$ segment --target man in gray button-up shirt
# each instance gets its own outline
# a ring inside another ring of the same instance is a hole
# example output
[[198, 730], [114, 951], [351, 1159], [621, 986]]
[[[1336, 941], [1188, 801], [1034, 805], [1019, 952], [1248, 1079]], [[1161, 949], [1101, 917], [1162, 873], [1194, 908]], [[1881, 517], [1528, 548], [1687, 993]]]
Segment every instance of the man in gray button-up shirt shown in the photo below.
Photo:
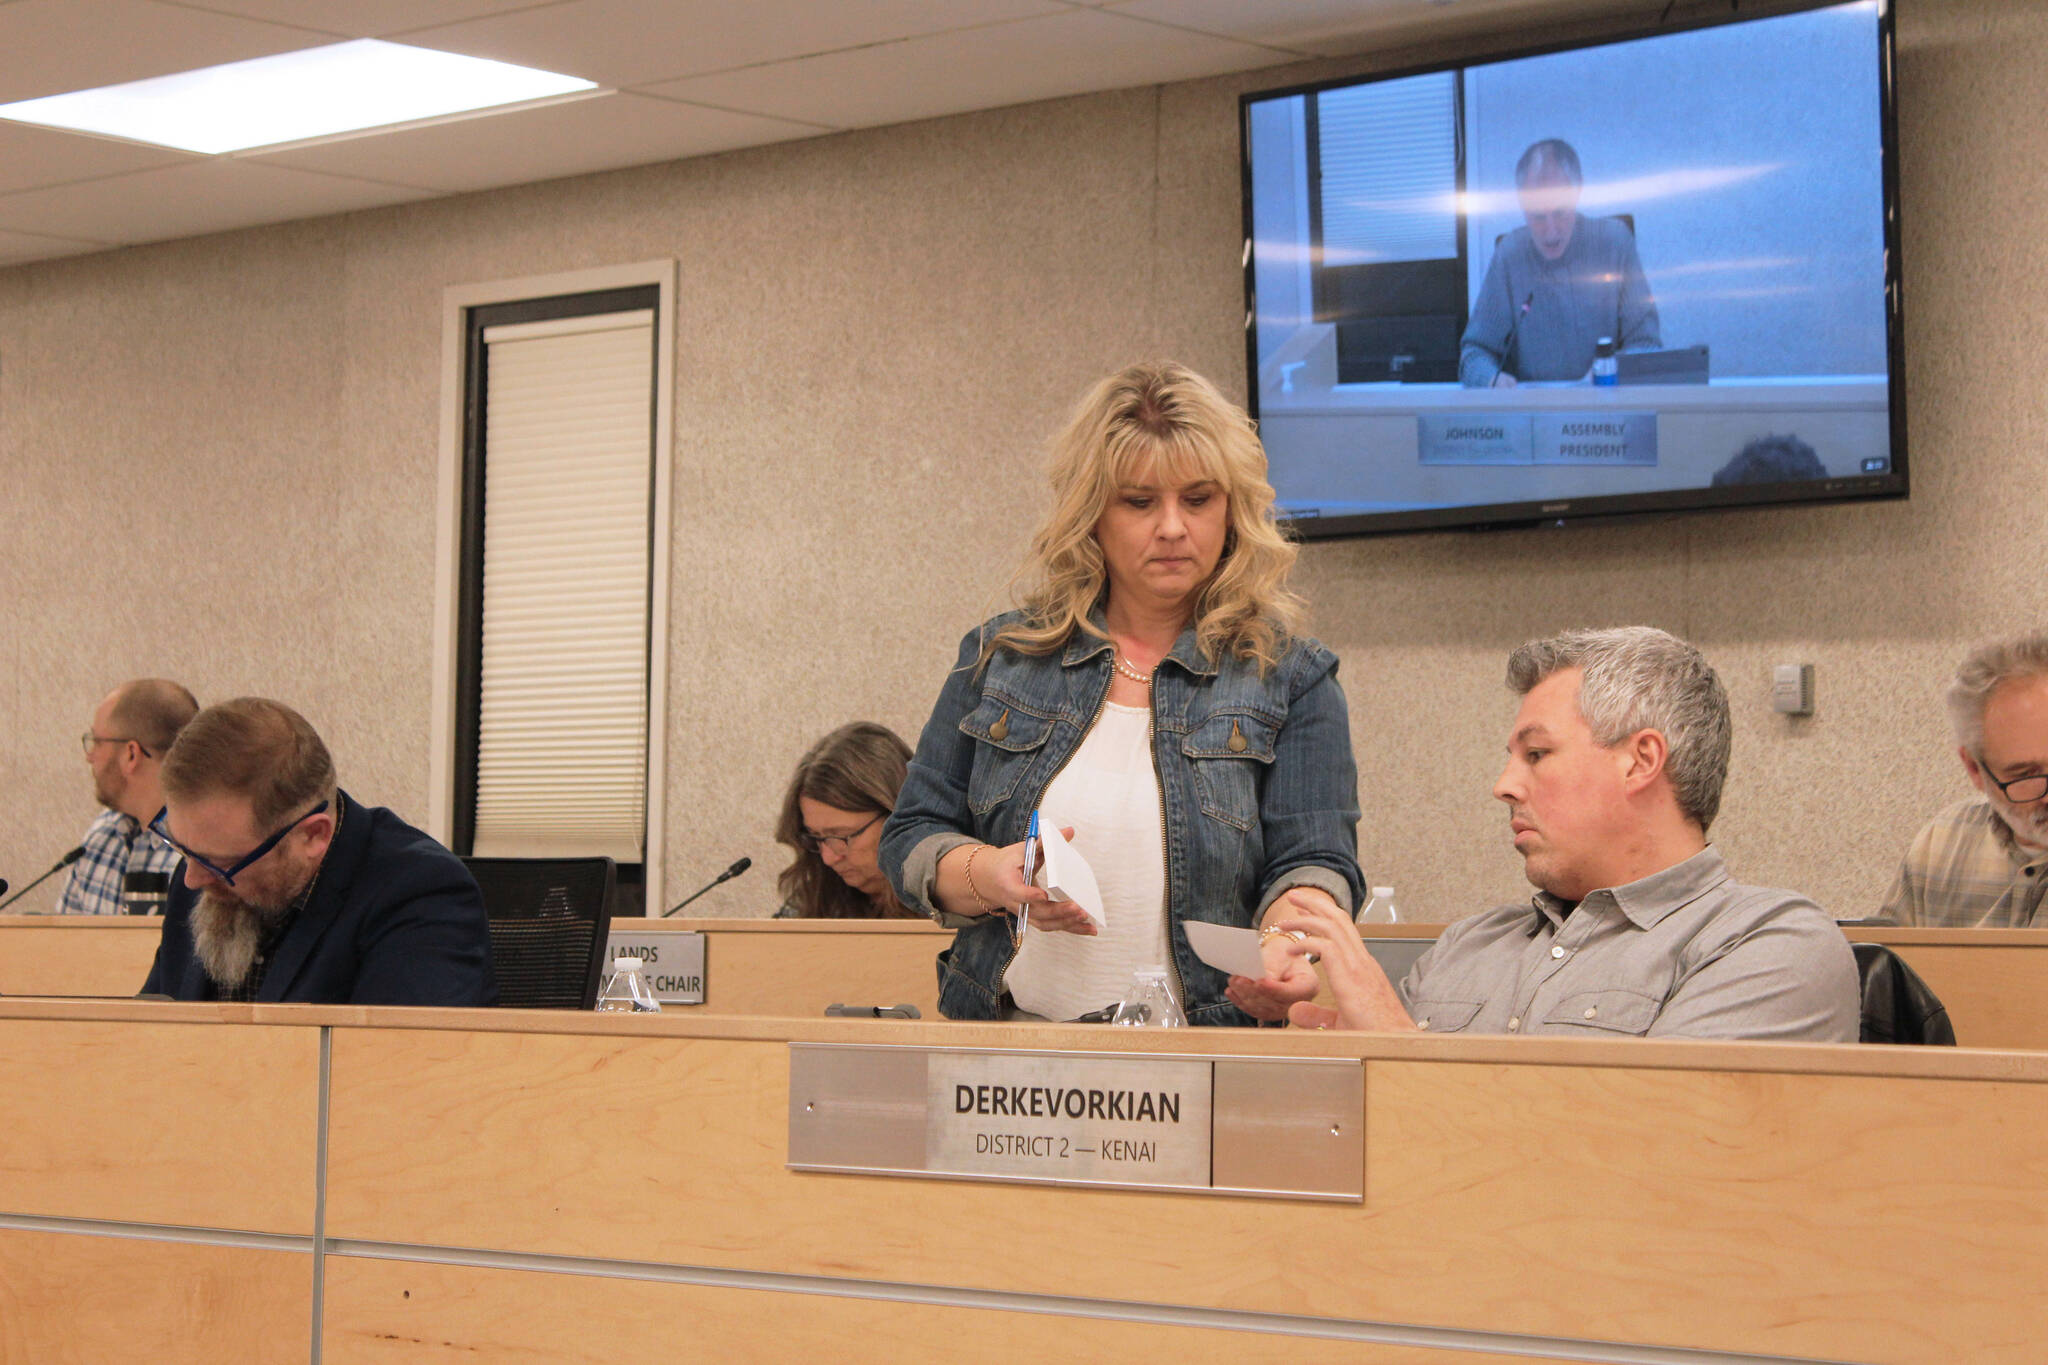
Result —
[[1296, 1025], [1377, 1029], [1856, 1042], [1860, 1023], [1857, 975], [1846, 940], [1830, 918], [1802, 895], [1737, 884], [1705, 836], [1718, 807], [1731, 745], [1726, 692], [1700, 652], [1662, 631], [1635, 627], [1573, 633], [1524, 645], [1509, 660], [1509, 683], [1523, 697], [1494, 794], [1507, 805], [1514, 844], [1537, 891], [1530, 905], [1502, 907], [1452, 924], [1395, 989], [1362, 946], [1354, 926], [1340, 914], [1303, 913], [1278, 926], [1302, 936], [1298, 951], [1317, 953], [1338, 1009], [1298, 1003], [1289, 1016]]

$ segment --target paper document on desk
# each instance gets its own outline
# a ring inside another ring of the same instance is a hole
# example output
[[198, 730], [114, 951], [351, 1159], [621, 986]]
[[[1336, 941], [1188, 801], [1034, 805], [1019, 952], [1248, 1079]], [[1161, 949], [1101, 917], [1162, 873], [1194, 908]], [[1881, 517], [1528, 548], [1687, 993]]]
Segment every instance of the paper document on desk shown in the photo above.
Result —
[[1202, 962], [1230, 975], [1261, 979], [1267, 974], [1260, 949], [1260, 936], [1257, 930], [1184, 919], [1182, 926], [1190, 946]]
[[1092, 869], [1066, 839], [1058, 824], [1041, 813], [1039, 836], [1040, 865], [1032, 881], [1047, 891], [1052, 900], [1070, 902], [1078, 906], [1099, 926], [1107, 926], [1100, 892]]

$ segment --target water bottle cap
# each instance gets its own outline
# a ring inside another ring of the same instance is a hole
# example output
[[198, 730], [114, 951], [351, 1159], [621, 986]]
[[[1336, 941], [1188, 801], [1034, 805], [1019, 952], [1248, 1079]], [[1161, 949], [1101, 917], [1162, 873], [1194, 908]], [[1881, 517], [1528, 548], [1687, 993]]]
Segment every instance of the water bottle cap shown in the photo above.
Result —
[[642, 958], [635, 956], [621, 956], [613, 960], [613, 969], [621, 971], [640, 971], [644, 964]]
[[1381, 897], [1391, 899], [1395, 895], [1393, 886], [1374, 886], [1370, 889], [1372, 895], [1377, 898]]

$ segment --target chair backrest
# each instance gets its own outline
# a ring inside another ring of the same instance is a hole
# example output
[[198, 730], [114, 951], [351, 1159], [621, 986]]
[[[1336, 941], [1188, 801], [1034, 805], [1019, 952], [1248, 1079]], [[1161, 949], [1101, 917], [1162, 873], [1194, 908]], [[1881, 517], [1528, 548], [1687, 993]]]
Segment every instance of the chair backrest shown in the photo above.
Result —
[[559, 859], [465, 858], [464, 862], [480, 886], [489, 919], [492, 959], [502, 1008], [593, 1009], [603, 970], [616, 868], [612, 858]]
[[1919, 975], [1890, 948], [1879, 943], [1857, 942], [1851, 944], [1859, 975], [1861, 992], [1860, 1042], [1955, 1046], [1956, 1038], [1944, 1005]]

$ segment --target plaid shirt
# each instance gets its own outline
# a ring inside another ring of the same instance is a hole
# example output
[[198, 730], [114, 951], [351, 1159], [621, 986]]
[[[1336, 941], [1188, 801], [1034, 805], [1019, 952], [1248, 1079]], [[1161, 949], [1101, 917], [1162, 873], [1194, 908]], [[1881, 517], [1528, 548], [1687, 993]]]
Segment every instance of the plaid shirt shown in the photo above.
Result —
[[71, 867], [61, 895], [58, 913], [108, 915], [125, 913], [122, 900], [123, 880], [128, 872], [175, 872], [180, 856], [146, 831], [141, 824], [125, 814], [107, 809], [94, 820], [82, 842], [84, 853]]
[[1967, 799], [1936, 816], [1916, 834], [1878, 916], [1905, 927], [1952, 928], [2011, 928], [2048, 927], [2048, 916], [2041, 913], [2048, 881], [2048, 852], [2022, 849], [1987, 800]]

